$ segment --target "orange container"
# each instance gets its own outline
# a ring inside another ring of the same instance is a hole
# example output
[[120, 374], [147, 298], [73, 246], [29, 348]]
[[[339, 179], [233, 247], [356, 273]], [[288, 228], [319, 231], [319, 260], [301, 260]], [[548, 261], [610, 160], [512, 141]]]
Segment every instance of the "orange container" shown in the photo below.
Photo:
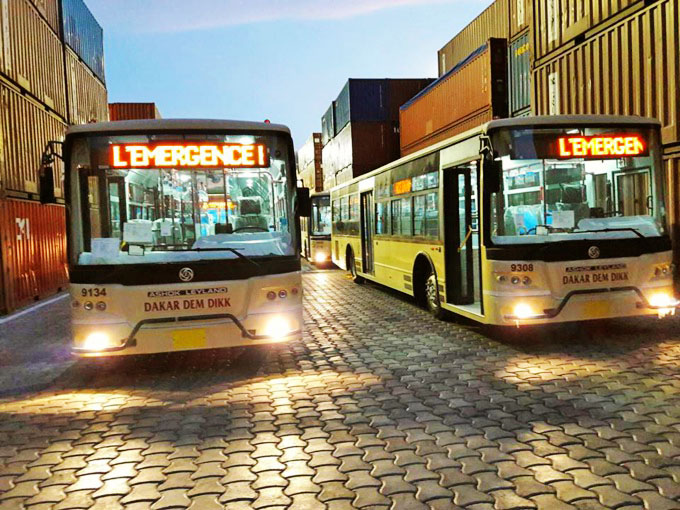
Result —
[[30, 201], [8, 199], [0, 201], [0, 246], [2, 270], [1, 276], [2, 288], [0, 306], [0, 312], [7, 313], [66, 288], [68, 284], [68, 272], [67, 268], [65, 207], [57, 205], [46, 206]]
[[108, 105], [109, 111], [109, 120], [114, 121], [128, 120], [145, 119], [160, 119], [161, 117], [160, 113], [154, 102], [149, 103], [111, 103]]
[[463, 64], [449, 72], [400, 109], [400, 139], [401, 155], [404, 156], [496, 118], [507, 117], [508, 111], [507, 76], [507, 55], [505, 39], [490, 39], [483, 50], [472, 56]]

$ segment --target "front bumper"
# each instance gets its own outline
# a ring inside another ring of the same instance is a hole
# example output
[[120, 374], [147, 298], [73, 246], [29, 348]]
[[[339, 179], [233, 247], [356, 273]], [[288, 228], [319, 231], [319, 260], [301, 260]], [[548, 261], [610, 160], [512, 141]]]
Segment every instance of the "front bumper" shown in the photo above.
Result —
[[[74, 342], [72, 354], [82, 357], [131, 355], [191, 350], [235, 347], [279, 343], [300, 339], [302, 334], [300, 311], [289, 311], [277, 314], [252, 314], [241, 320], [229, 313], [200, 315], [183, 317], [166, 317], [141, 320], [132, 327], [127, 323], [103, 324], [74, 324]], [[268, 322], [283, 317], [290, 326], [271, 333], [267, 329]], [[89, 345], [87, 341], [93, 334], [104, 335], [108, 342], [95, 348]]]

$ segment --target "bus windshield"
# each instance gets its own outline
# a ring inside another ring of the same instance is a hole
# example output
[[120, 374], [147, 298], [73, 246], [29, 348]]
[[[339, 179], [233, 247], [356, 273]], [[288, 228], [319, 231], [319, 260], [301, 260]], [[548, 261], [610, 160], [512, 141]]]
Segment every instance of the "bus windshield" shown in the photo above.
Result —
[[312, 224], [311, 235], [320, 236], [325, 235], [330, 237], [331, 231], [331, 219], [330, 196], [322, 196], [318, 197], [312, 197], [312, 215], [311, 220]]
[[659, 237], [665, 234], [666, 224], [662, 175], [659, 166], [659, 145], [654, 131], [649, 129], [626, 128], [554, 128], [504, 129], [492, 134], [493, 151], [502, 164], [501, 192], [491, 194], [491, 242], [498, 245], [544, 243], [584, 239], [615, 239]]
[[284, 136], [204, 135], [148, 135], [95, 136], [74, 139], [70, 158], [71, 228], [70, 258], [73, 264], [86, 265], [134, 264], [294, 255], [295, 224], [291, 207], [295, 190], [288, 153], [288, 141]]

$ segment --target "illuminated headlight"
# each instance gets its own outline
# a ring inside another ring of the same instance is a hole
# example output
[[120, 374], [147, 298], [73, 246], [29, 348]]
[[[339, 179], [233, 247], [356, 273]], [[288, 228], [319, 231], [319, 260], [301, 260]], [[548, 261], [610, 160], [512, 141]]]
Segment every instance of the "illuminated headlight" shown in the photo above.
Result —
[[315, 262], [318, 263], [322, 263], [327, 261], [328, 257], [326, 253], [318, 252], [317, 252], [315, 256]]
[[649, 299], [649, 304], [656, 309], [656, 310], [660, 319], [668, 315], [674, 315], [676, 308], [680, 303], [670, 294], [661, 292], [653, 295]]
[[282, 315], [277, 315], [268, 319], [263, 329], [263, 335], [271, 338], [275, 340], [280, 340], [291, 334], [295, 330], [293, 322], [290, 318]]
[[533, 317], [536, 315], [532, 309], [528, 304], [524, 303], [518, 303], [513, 310], [513, 315], [518, 319], [528, 319]]
[[100, 332], [93, 332], [86, 338], [83, 346], [85, 350], [94, 351], [100, 351], [108, 348], [112, 346], [110, 338], [106, 333]]

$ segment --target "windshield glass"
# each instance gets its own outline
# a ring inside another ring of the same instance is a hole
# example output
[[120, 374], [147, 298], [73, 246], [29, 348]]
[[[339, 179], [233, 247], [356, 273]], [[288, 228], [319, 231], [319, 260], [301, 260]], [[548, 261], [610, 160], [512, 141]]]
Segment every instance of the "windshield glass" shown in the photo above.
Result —
[[74, 141], [71, 157], [71, 181], [72, 227], [71, 259], [73, 263], [85, 265], [155, 263], [228, 258], [294, 255], [295, 228], [292, 214], [293, 181], [288, 174], [291, 169], [288, 153], [288, 140], [282, 136], [207, 135], [195, 136], [165, 135], [83, 137]]
[[331, 235], [331, 219], [330, 196], [324, 196], [320, 197], [312, 197], [312, 228], [311, 235]]
[[502, 191], [491, 194], [491, 241], [495, 244], [529, 244], [584, 239], [614, 239], [658, 237], [665, 233], [665, 217], [662, 176], [657, 165], [659, 147], [652, 129], [611, 128], [549, 129], [505, 129], [494, 134], [492, 138], [494, 152], [502, 163]]

